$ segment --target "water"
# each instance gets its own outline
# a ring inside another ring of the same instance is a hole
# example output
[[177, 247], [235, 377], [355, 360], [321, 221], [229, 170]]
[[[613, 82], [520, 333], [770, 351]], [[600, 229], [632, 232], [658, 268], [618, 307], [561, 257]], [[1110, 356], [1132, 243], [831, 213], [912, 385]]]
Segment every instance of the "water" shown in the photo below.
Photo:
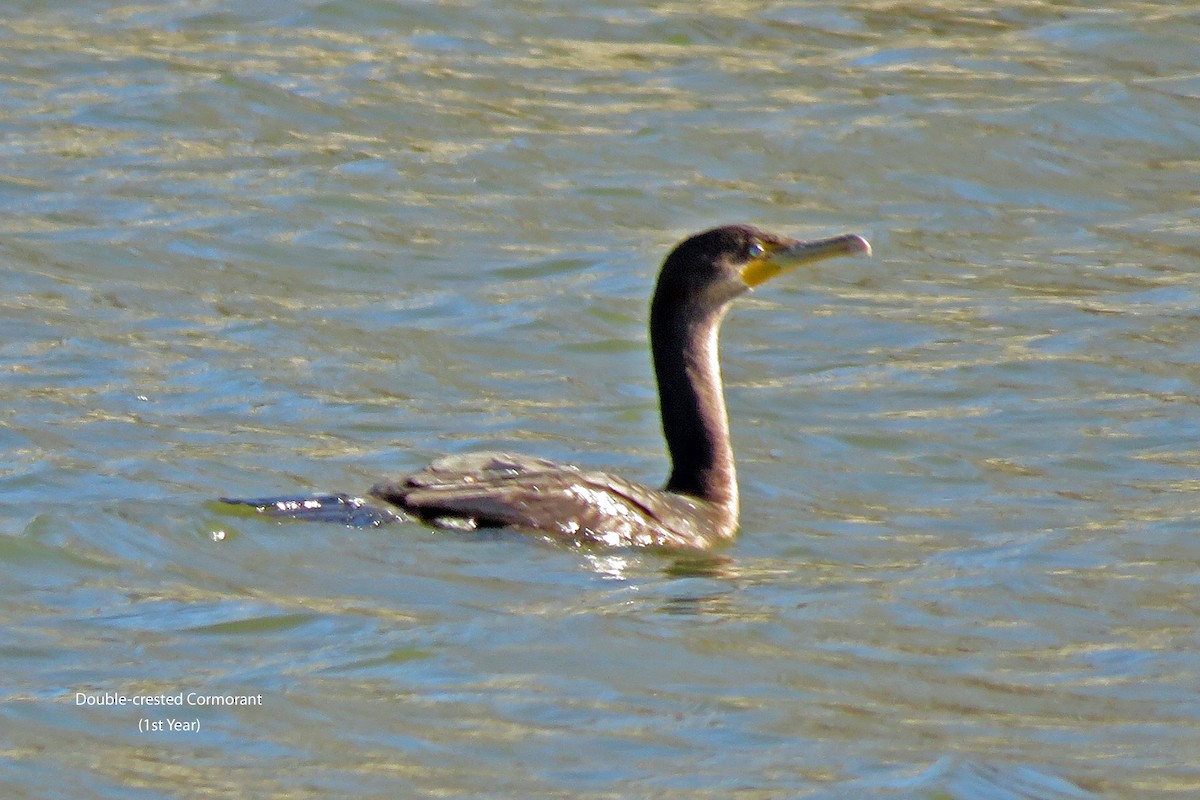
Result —
[[[615, 4], [308, 2], [30, 3], [10, 6], [0, 27], [6, 78], [0, 91], [0, 392], [0, 631], [0, 793], [9, 798], [306, 797], [1173, 798], [1200, 794], [1200, 557], [1193, 498], [1200, 485], [1197, 237], [1200, 159], [1200, 17], [1185, 4], [758, 2]], [[658, 481], [665, 469], [645, 347], [645, 306], [658, 261], [685, 234], [734, 220], [804, 236], [858, 231], [873, 240], [875, 260], [830, 262], [763, 288], [733, 311], [722, 338], [744, 502], [742, 538], [712, 558], [572, 551], [505, 534], [451, 535], [408, 525], [380, 531], [278, 523], [228, 512], [211, 498], [313, 489], [357, 491], [444, 453], [502, 446]], [[77, 697], [187, 695], [262, 696], [261, 706], [78, 706]], [[199, 731], [138, 730], [171, 719], [195, 721]]]

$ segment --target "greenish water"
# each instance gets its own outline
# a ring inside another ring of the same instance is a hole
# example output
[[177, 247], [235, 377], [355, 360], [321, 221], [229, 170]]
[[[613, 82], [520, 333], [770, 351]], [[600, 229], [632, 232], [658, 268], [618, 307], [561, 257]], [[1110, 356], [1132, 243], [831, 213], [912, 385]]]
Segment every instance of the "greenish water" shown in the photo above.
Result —
[[[213, 2], [10, 4], [0, 23], [0, 444], [0, 795], [14, 798], [291, 797], [1186, 798], [1200, 793], [1200, 542], [1194, 517], [1200, 481], [1200, 244], [1200, 17], [1184, 3], [664, 3], [633, 9], [614, 3]], [[742, 538], [711, 560], [568, 551], [510, 535], [447, 535], [410, 524], [376, 531], [276, 523], [229, 512], [211, 498], [316, 489], [358, 491], [444, 453], [502, 446], [658, 481], [666, 470], [645, 344], [645, 306], [658, 262], [677, 239], [708, 226], [741, 220], [803, 237], [855, 231], [873, 240], [875, 260], [834, 262], [763, 288], [733, 311], [722, 338], [744, 505]], [[132, 705], [189, 696], [262, 697], [261, 706]], [[130, 697], [129, 706], [85, 704], [109, 694]], [[155, 730], [173, 718], [199, 730]]]

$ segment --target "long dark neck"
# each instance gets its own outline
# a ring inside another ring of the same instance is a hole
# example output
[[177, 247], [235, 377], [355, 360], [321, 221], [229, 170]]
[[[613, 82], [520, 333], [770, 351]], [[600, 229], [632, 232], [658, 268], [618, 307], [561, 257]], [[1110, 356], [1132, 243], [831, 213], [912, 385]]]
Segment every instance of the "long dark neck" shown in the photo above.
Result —
[[677, 302], [660, 286], [651, 308], [650, 336], [660, 397], [663, 429], [673, 468], [665, 489], [671, 492], [694, 496], [724, 506], [736, 517], [739, 508], [735, 468], [718, 358], [718, 335], [724, 308], [700, 310]]

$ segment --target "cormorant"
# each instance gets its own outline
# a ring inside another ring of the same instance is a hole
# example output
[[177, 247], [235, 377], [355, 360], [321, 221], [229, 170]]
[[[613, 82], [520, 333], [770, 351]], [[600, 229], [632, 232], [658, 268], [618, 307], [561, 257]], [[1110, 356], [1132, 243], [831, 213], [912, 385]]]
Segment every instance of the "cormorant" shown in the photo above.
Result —
[[[772, 234], [748, 225], [729, 225], [694, 235], [676, 246], [662, 265], [650, 310], [650, 339], [660, 398], [662, 426], [673, 468], [662, 490], [650, 488], [607, 473], [565, 465], [543, 459], [497, 452], [472, 453], [439, 459], [417, 473], [376, 484], [370, 494], [421, 520], [446, 528], [509, 527], [576, 544], [707, 549], [733, 538], [738, 528], [739, 498], [729, 427], [718, 360], [718, 329], [733, 299], [783, 272], [829, 257], [872, 253], [869, 243], [857, 234], [807, 241]], [[345, 494], [313, 497], [230, 500], [278, 516], [377, 524], [399, 517], [393, 510], [372, 507]]]

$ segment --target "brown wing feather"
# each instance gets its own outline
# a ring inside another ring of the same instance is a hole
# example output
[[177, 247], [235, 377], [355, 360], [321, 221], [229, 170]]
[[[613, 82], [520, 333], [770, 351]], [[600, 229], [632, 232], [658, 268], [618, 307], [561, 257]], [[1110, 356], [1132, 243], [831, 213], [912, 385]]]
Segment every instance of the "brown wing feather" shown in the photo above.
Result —
[[587, 471], [543, 459], [500, 453], [476, 453], [440, 459], [421, 471], [400, 480], [377, 484], [370, 493], [428, 521], [445, 521], [449, 519], [481, 527], [514, 527], [532, 530], [560, 540], [624, 546], [706, 546], [704, 535], [709, 511], [701, 501], [656, 491], [601, 472]]

